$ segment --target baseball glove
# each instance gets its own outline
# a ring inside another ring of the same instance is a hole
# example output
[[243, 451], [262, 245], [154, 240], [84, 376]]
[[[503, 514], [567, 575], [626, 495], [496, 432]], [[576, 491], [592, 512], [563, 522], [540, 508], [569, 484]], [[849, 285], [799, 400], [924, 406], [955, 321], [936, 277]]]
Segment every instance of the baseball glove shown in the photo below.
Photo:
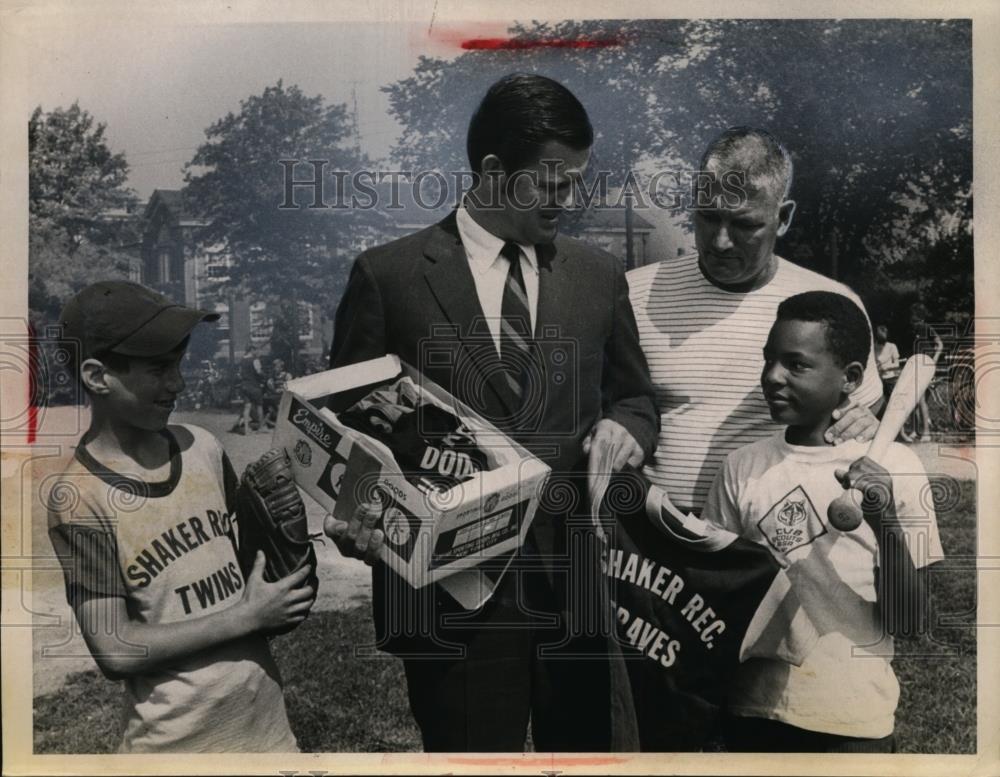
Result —
[[252, 570], [257, 551], [262, 550], [267, 558], [262, 578], [268, 582], [276, 582], [308, 564], [314, 570], [307, 581], [315, 589], [318, 581], [315, 574], [317, 559], [308, 532], [305, 506], [293, 479], [290, 459], [283, 448], [271, 449], [245, 470], [237, 494], [238, 558], [244, 575], [248, 576]]

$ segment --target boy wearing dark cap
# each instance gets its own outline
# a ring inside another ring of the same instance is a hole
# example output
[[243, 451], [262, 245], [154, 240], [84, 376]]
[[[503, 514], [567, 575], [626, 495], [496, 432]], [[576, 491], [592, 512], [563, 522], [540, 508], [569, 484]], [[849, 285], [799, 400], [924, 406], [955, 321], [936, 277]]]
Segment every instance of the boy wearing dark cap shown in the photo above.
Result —
[[68, 598], [94, 659], [107, 677], [125, 680], [123, 737], [119, 752], [293, 751], [298, 749], [287, 720], [280, 678], [264, 635], [303, 621], [316, 595], [306, 583], [309, 567], [274, 584], [264, 582], [262, 554], [246, 580], [240, 572], [233, 542], [233, 507], [237, 481], [230, 462], [212, 433], [192, 425], [167, 425], [183, 383], [179, 368], [191, 331], [200, 321], [214, 321], [219, 315], [183, 307], [138, 284], [121, 281], [93, 283], [70, 300], [61, 316], [62, 335], [77, 356], [74, 366], [91, 401], [92, 421], [49, 499], [49, 534], [63, 567]]
[[[864, 312], [850, 299], [834, 292], [816, 291], [792, 296], [780, 303], [764, 349], [761, 386], [773, 420], [787, 426], [779, 433], [731, 452], [715, 480], [702, 517], [767, 547], [788, 570], [789, 579], [818, 638], [799, 666], [774, 658], [752, 658], [742, 665], [728, 694], [727, 750], [736, 751], [823, 752], [895, 752], [894, 717], [900, 689], [892, 668], [893, 635], [921, 633], [926, 627], [926, 566], [944, 557], [923, 464], [906, 446], [891, 444], [880, 464], [866, 457], [867, 445], [853, 440], [829, 446], [824, 439], [835, 409], [861, 384], [872, 337]], [[864, 490], [863, 521], [854, 531], [840, 531], [829, 522], [826, 509], [847, 485]]]

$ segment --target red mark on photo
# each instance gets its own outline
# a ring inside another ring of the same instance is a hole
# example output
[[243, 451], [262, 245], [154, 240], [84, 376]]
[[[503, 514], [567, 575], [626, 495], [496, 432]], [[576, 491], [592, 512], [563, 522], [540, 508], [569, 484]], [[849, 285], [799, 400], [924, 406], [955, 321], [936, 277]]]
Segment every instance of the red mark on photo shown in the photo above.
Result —
[[562, 49], [599, 49], [619, 46], [623, 44], [622, 39], [614, 37], [609, 38], [559, 39], [520, 39], [492, 37], [490, 38], [475, 38], [460, 41], [460, 48], [467, 50], [528, 50], [549, 48]]
[[36, 405], [36, 396], [39, 377], [38, 372], [39, 362], [38, 344], [35, 335], [34, 327], [29, 324], [28, 355], [29, 378], [28, 385], [28, 415], [27, 444], [34, 444], [37, 438], [38, 418], [38, 409]]

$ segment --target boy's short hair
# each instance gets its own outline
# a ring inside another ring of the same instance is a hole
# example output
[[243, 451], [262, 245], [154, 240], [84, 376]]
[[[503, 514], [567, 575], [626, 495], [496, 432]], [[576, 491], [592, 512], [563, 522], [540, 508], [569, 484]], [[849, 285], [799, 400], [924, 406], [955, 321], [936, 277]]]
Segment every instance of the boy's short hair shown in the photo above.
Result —
[[860, 362], [863, 368], [867, 363], [871, 345], [871, 331], [865, 314], [855, 302], [840, 293], [824, 291], [810, 291], [787, 298], [778, 307], [776, 321], [794, 320], [824, 323], [825, 327], [827, 346], [841, 367], [853, 362]]

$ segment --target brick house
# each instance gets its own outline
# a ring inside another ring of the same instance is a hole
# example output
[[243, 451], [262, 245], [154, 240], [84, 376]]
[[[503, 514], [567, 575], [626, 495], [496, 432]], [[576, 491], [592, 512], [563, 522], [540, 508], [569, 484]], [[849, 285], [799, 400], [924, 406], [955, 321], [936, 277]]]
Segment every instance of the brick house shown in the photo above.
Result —
[[[621, 260], [624, 264], [626, 260], [626, 213], [624, 208], [595, 208], [586, 212], [582, 217], [577, 235], [581, 240], [601, 248]], [[648, 237], [655, 229], [651, 223], [633, 211], [632, 216], [632, 235], [633, 251], [631, 267], [641, 267], [647, 263], [648, 255]]]
[[[253, 342], [266, 354], [270, 342], [276, 302], [257, 297], [250, 291], [242, 292], [218, 289], [218, 282], [227, 279], [229, 258], [222, 250], [197, 245], [195, 234], [206, 222], [190, 209], [181, 190], [156, 189], [143, 212], [140, 271], [141, 282], [186, 305], [219, 312], [222, 316], [216, 325], [220, 335], [215, 358], [236, 363], [248, 343]], [[299, 302], [302, 326], [299, 334], [301, 355], [322, 361], [326, 357], [332, 333], [332, 325], [319, 306]]]

